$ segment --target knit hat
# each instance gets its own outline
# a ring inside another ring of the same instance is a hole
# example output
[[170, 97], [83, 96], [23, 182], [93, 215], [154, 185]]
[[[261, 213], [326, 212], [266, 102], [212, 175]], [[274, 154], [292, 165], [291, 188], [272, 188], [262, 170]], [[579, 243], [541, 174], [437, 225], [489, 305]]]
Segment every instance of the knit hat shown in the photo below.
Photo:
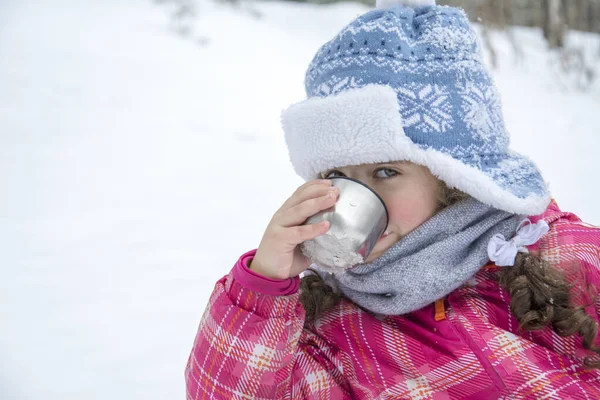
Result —
[[[320, 48], [307, 70], [305, 85], [308, 99], [291, 106], [282, 113], [282, 123], [292, 163], [297, 173], [306, 180], [316, 179], [325, 170], [345, 166], [406, 160], [428, 167], [433, 174], [448, 184], [495, 208], [516, 214], [535, 215], [542, 213], [550, 202], [549, 191], [537, 167], [527, 158], [509, 149], [509, 136], [504, 124], [500, 101], [494, 84], [484, 65], [476, 35], [464, 11], [457, 8], [438, 6], [431, 0], [407, 0], [388, 8], [372, 10], [354, 20], [335, 37]], [[378, 7], [386, 6], [395, 0], [378, 0]]]

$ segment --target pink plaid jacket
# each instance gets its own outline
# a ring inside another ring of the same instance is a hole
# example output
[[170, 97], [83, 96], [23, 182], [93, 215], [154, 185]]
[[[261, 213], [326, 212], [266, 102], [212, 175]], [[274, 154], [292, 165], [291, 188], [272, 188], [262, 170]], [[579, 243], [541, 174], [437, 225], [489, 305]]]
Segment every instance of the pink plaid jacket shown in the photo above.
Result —
[[[600, 371], [583, 369], [582, 359], [591, 353], [583, 350], [580, 337], [560, 337], [549, 328], [535, 332], [519, 332], [517, 322], [509, 311], [509, 295], [498, 284], [496, 278], [499, 267], [489, 265], [445, 299], [408, 315], [398, 316], [380, 316], [364, 311], [347, 300], [322, 316], [311, 331], [303, 329], [304, 313], [297, 291], [297, 280], [272, 282], [274, 293], [260, 293], [256, 288], [256, 278], [243, 265], [252, 256], [252, 252], [242, 258], [231, 273], [218, 281], [202, 319], [185, 371], [188, 400], [211, 399], [517, 399], [543, 398], [563, 399], [600, 399]], [[573, 214], [561, 212], [553, 202], [543, 215], [530, 219], [534, 222], [543, 217], [549, 224], [552, 230], [530, 249], [557, 266], [577, 266], [567, 270], [571, 280], [585, 279], [597, 288], [600, 281], [600, 229], [586, 224]], [[600, 303], [588, 302], [587, 312], [597, 321]]]

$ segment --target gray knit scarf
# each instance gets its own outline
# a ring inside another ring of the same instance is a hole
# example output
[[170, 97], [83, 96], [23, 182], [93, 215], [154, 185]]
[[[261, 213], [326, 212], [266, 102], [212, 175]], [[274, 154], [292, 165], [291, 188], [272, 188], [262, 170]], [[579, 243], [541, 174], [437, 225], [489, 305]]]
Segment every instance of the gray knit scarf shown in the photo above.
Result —
[[346, 271], [333, 273], [318, 267], [316, 269], [325, 282], [354, 302], [366, 309], [379, 314], [390, 315], [401, 315], [417, 310], [445, 296], [459, 287], [488, 262], [487, 247], [492, 236], [499, 233], [507, 237], [513, 237], [522, 217], [492, 208], [472, 198], [469, 198], [441, 211], [402, 239], [373, 262], [359, 265]]

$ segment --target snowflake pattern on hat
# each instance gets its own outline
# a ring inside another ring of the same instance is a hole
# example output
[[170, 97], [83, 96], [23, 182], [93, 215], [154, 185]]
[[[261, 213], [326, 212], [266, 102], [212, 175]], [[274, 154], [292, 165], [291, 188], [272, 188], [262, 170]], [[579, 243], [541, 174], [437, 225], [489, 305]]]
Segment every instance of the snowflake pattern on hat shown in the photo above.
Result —
[[448, 131], [453, 125], [454, 120], [452, 106], [449, 100], [449, 93], [440, 86], [435, 84], [421, 84], [413, 82], [403, 87], [396, 88], [398, 95], [404, 99], [400, 104], [400, 111], [404, 118], [404, 127], [409, 127], [414, 126], [418, 129], [426, 133], [435, 132], [442, 133]]
[[[489, 141], [493, 136], [498, 135], [506, 136], [498, 98], [496, 90], [491, 86], [470, 81], [464, 81], [457, 84], [458, 93], [460, 94], [462, 102], [461, 106], [464, 113], [464, 121], [474, 134], [484, 141]], [[495, 128], [500, 126], [502, 129]]]

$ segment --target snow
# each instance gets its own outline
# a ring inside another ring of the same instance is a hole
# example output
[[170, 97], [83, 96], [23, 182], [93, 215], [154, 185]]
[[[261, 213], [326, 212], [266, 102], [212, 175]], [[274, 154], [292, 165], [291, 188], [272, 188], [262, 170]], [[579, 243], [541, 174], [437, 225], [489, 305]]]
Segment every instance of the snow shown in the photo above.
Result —
[[[319, 46], [366, 7], [352, 3], [323, 6], [288, 3], [254, 4], [263, 17], [256, 19], [248, 8], [235, 9], [202, 1], [188, 37], [177, 35], [169, 24], [168, 7], [143, 0], [79, 2], [72, 0], [8, 0], [0, 3], [0, 186], [0, 246], [1, 261], [0, 316], [3, 328], [0, 337], [0, 399], [172, 399], [184, 397], [183, 370], [204, 308], [216, 280], [225, 275], [242, 253], [257, 246], [271, 216], [302, 181], [292, 172], [279, 123], [280, 110], [303, 98], [303, 72]], [[526, 58], [517, 65], [505, 37], [495, 36], [501, 61], [496, 75], [515, 149], [529, 155], [542, 169], [560, 205], [592, 223], [600, 224], [596, 120], [600, 107], [600, 91], [596, 85], [585, 92], [568, 89], [549, 62], [538, 31], [519, 28], [516, 33]], [[572, 38], [598, 50], [598, 36], [577, 34]]]

